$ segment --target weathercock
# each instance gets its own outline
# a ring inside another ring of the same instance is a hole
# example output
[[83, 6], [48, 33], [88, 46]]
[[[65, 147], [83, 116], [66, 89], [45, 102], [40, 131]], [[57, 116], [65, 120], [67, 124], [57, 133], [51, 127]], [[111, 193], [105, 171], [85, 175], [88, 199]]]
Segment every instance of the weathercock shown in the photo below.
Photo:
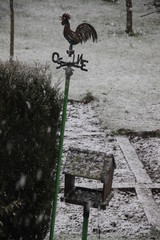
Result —
[[71, 17], [70, 16], [68, 13], [64, 13], [60, 18], [62, 26], [63, 24], [64, 26], [64, 33], [63, 31], [64, 36], [66, 39], [70, 44], [70, 46], [75, 45], [79, 43], [85, 42], [89, 39], [92, 39], [94, 43], [96, 40], [97, 42], [97, 33], [93, 26], [87, 23], [83, 23], [77, 26], [76, 31], [73, 31], [71, 30], [69, 21]]

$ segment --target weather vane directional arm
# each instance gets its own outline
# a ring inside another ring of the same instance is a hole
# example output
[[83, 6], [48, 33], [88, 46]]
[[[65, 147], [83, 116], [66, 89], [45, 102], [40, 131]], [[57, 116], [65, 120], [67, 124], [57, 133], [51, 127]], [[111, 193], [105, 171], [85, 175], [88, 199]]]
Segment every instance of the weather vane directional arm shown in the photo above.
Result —
[[66, 66], [79, 68], [84, 71], [89, 71], [84, 67], [86, 67], [86, 63], [88, 63], [88, 61], [83, 59], [83, 54], [79, 55], [79, 53], [76, 60], [75, 59], [75, 54], [73, 54], [73, 56], [72, 61], [67, 62], [63, 61], [63, 59], [64, 58], [60, 57], [59, 53], [55, 52], [52, 55], [52, 60], [53, 62], [58, 64], [60, 66], [56, 67], [58, 69], [62, 67], [65, 67]]

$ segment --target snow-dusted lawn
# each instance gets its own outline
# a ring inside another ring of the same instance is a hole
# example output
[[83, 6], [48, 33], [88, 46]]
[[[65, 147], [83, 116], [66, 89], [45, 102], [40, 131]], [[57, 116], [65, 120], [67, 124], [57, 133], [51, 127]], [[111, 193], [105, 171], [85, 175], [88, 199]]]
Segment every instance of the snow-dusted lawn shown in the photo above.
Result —
[[[159, 64], [160, 56], [160, 18], [158, 14], [154, 14], [141, 18], [141, 16], [147, 12], [147, 8], [143, 5], [148, 1], [144, 0], [133, 1], [133, 29], [136, 34], [134, 37], [128, 37], [125, 33], [126, 16], [125, 5], [125, 0], [118, 1], [117, 3], [113, 3], [102, 0], [79, 0], [55, 1], [51, 0], [43, 1], [38, 0], [32, 1], [17, 0], [15, 3], [15, 56], [20, 60], [30, 63], [37, 61], [41, 63], [50, 63], [51, 70], [53, 73], [53, 82], [57, 81], [58, 79], [62, 81], [62, 91], [63, 89], [64, 70], [57, 70], [55, 65], [51, 61], [52, 52], [58, 51], [63, 58], [67, 59], [66, 51], [68, 48], [68, 43], [63, 36], [63, 27], [60, 23], [59, 16], [66, 12], [71, 13], [71, 28], [74, 30], [81, 22], [85, 21], [92, 24], [98, 32], [98, 43], [89, 42], [75, 46], [75, 54], [84, 53], [84, 59], [90, 60], [87, 66], [89, 72], [83, 72], [78, 69], [75, 70], [71, 80], [70, 91], [70, 98], [79, 99], [89, 90], [100, 101], [95, 104], [95, 109], [104, 126], [113, 129], [119, 129], [123, 128], [137, 130], [154, 130], [160, 128], [160, 80], [159, 76], [160, 72]], [[4, 60], [8, 58], [9, 52], [9, 12], [8, 1], [0, 0], [0, 58]]]

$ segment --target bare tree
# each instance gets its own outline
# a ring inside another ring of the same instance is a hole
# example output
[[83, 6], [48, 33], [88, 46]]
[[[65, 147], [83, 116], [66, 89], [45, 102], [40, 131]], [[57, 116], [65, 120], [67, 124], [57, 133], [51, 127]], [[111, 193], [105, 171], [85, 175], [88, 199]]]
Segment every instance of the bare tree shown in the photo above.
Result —
[[160, 13], [160, 0], [155, 0], [152, 2], [150, 3], [155, 7], [156, 11], [156, 12]]
[[130, 35], [133, 35], [132, 20], [132, 0], [126, 0], [126, 9], [127, 13], [126, 24], [126, 33]]
[[15, 0], [10, 0], [10, 59], [13, 59], [14, 55], [14, 3], [13, 1]]
[[160, 13], [160, 0], [152, 0], [146, 4], [143, 5], [148, 6], [148, 9], [152, 11], [141, 16], [142, 17], [155, 13]]

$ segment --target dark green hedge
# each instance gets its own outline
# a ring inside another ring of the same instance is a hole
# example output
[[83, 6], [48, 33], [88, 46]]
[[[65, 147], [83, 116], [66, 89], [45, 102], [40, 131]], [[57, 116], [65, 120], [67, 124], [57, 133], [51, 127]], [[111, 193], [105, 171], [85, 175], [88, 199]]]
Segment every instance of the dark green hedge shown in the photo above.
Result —
[[31, 240], [37, 239], [40, 240], [44, 238], [49, 227], [50, 222], [51, 202], [53, 199], [54, 184], [57, 159], [58, 138], [59, 120], [61, 106], [58, 89], [51, 87], [51, 76], [48, 72], [46, 66], [39, 66], [31, 67], [18, 62], [4, 62], [0, 61], [0, 239]]

